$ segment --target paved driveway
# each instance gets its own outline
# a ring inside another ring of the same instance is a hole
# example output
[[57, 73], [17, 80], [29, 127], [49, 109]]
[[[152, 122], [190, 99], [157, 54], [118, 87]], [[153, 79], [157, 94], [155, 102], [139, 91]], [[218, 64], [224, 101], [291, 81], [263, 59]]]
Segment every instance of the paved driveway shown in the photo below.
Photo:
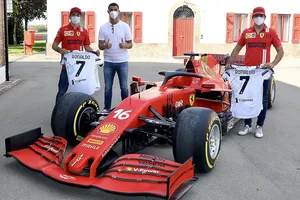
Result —
[[[300, 194], [300, 122], [299, 118], [300, 108], [300, 88], [281, 82], [277, 82], [278, 91], [275, 107], [268, 112], [265, 128], [265, 137], [257, 140], [253, 135], [239, 136], [235, 133], [241, 127], [241, 123], [233, 130], [223, 138], [221, 153], [217, 166], [210, 174], [199, 174], [199, 181], [182, 199], [197, 199], [214, 200], [218, 199], [251, 200], [257, 199], [262, 200], [300, 200]], [[60, 67], [55, 62], [19, 62], [11, 64], [12, 79], [21, 78], [22, 82], [0, 96], [0, 132], [2, 139], [0, 143], [1, 154], [5, 153], [4, 138], [40, 126], [47, 135], [51, 135], [50, 119], [57, 89], [57, 84]], [[45, 200], [78, 200], [87, 199], [91, 200], [124, 199], [147, 199], [143, 197], [126, 197], [110, 194], [94, 189], [82, 189], [60, 184], [46, 178], [40, 174], [33, 172], [22, 166], [12, 158], [0, 157], [0, 188], [1, 199], [12, 200], [18, 199]], [[131, 63], [130, 68], [130, 75], [138, 75], [145, 79], [157, 81], [163, 78], [156, 73], [163, 69], [172, 70], [178, 68], [180, 64], [138, 63]], [[151, 147], [141, 152], [157, 155], [169, 159], [173, 159], [171, 147]], [[119, 86], [115, 83], [113, 104], [116, 105], [120, 100]], [[95, 96], [101, 105], [103, 105], [103, 91]], [[103, 80], [101, 71], [101, 79]]]

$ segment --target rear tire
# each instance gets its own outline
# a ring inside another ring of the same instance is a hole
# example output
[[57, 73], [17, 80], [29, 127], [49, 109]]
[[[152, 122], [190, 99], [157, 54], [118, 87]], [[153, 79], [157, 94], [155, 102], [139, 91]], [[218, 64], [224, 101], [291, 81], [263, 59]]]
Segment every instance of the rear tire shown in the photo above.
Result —
[[270, 79], [269, 93], [268, 104], [268, 109], [272, 108], [273, 107], [275, 103], [276, 91], [276, 82], [274, 76], [272, 75]]
[[182, 111], [177, 119], [175, 129], [173, 135], [173, 154], [176, 162], [183, 163], [192, 157], [196, 168], [199, 172], [204, 173], [211, 171], [215, 166], [218, 159], [219, 154], [221, 147], [222, 134], [222, 130], [220, 120], [217, 114], [213, 110], [206, 108], [200, 108], [194, 107], [192, 108], [188, 108]]
[[94, 112], [99, 111], [99, 106], [96, 100], [91, 96], [83, 93], [71, 92], [67, 93], [58, 101], [53, 110], [51, 118], [51, 127], [54, 135], [63, 137], [72, 145], [76, 145], [82, 141], [86, 136], [93, 128], [90, 125], [91, 122], [96, 121], [91, 117]]

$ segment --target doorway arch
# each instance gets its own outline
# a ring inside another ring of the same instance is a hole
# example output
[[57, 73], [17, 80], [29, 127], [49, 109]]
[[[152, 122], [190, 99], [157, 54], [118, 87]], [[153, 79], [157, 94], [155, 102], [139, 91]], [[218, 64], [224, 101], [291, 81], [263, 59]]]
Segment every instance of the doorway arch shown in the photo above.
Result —
[[191, 8], [186, 5], [184, 5], [179, 7], [174, 11], [173, 16], [173, 56], [183, 56], [184, 51], [185, 52], [192, 52], [194, 48], [194, 19], [195, 17], [194, 12]]

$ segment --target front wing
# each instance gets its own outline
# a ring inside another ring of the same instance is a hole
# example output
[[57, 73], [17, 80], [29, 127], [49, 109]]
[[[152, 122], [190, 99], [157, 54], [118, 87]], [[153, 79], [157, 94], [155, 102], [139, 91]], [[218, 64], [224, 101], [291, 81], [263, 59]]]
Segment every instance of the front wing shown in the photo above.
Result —
[[94, 177], [72, 173], [61, 167], [63, 162], [63, 158], [67, 145], [67, 141], [63, 138], [55, 136], [43, 136], [39, 128], [5, 139], [6, 149], [6, 156], [16, 158], [22, 164], [30, 169], [37, 171], [54, 180], [66, 184], [88, 188], [89, 187], [95, 187], [108, 192], [116, 193], [126, 195], [149, 195], [169, 199], [179, 199], [193, 186], [197, 179], [194, 175], [194, 167], [192, 163], [192, 157], [183, 164], [178, 163], [154, 156], [143, 154], [128, 154], [118, 158], [109, 168], [104, 174]]

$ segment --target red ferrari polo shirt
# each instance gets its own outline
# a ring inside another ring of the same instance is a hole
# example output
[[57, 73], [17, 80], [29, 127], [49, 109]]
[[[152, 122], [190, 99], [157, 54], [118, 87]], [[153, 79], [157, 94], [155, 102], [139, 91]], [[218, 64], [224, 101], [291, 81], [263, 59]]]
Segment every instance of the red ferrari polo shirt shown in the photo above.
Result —
[[79, 26], [76, 29], [70, 24], [67, 25], [60, 28], [54, 41], [59, 43], [62, 42], [62, 48], [64, 48], [68, 50], [83, 50], [84, 45], [90, 45], [90, 42], [87, 30]]
[[257, 66], [261, 64], [270, 62], [270, 52], [271, 46], [272, 44], [275, 48], [281, 46], [281, 42], [277, 35], [276, 31], [266, 26], [264, 26], [263, 30], [257, 34], [253, 26], [247, 29], [246, 28], [243, 32], [240, 39], [237, 44], [242, 47], [246, 44], [245, 65], [248, 66]]
[[[68, 24], [68, 25], [61, 27], [58, 32], [54, 40], [54, 42], [58, 42], [58, 43], [62, 42], [62, 48], [64, 48], [68, 50], [78, 50], [83, 51], [84, 49], [84, 45], [90, 45], [90, 41], [87, 30], [79, 26], [75, 29], [71, 24]], [[65, 68], [65, 65], [62, 65], [63, 68]]]

